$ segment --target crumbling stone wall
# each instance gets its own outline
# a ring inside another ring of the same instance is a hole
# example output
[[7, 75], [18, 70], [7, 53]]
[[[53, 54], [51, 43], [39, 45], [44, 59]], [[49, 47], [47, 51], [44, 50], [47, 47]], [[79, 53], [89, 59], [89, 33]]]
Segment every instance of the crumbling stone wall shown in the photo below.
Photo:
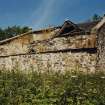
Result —
[[6, 43], [0, 45], [0, 56], [12, 55], [15, 54], [26, 53], [27, 52], [27, 48], [29, 48], [26, 46], [30, 45], [28, 44], [32, 42], [32, 35], [29, 34], [21, 37], [19, 37], [17, 38], [6, 42]]
[[60, 29], [58, 28], [56, 29], [52, 29], [54, 30], [48, 29], [49, 30], [44, 30], [41, 32], [39, 32], [33, 33], [33, 41], [40, 41], [49, 39], [53, 38]]
[[49, 71], [60, 71], [62, 72], [75, 70], [77, 71], [90, 72], [94, 72], [95, 70], [96, 58], [96, 54], [94, 54], [83, 52], [76, 53], [66, 52], [62, 52], [64, 53], [58, 52], [60, 53], [51, 53], [35, 54], [30, 54], [20, 55], [12, 56], [0, 57], [0, 70], [10, 70], [14, 69], [14, 70], [18, 68], [20, 70], [22, 70], [26, 72], [28, 71], [28, 72], [32, 70], [32, 69], [38, 71], [42, 72]]
[[80, 35], [70, 36], [58, 37], [51, 39], [42, 41], [38, 41], [37, 43], [37, 41], [33, 43], [30, 45], [32, 49], [36, 52], [40, 52], [53, 51], [68, 49], [72, 49], [87, 48], [95, 48], [96, 46], [96, 35], [92, 34], [94, 35]]
[[[78, 49], [91, 48], [95, 48], [96, 46], [96, 35], [92, 34], [94, 35], [78, 35], [70, 36], [72, 35], [62, 36], [63, 35], [58, 36], [57, 37], [55, 33], [59, 30], [53, 30], [55, 31], [48, 32], [45, 34], [47, 32], [41, 33], [43, 34], [38, 33], [30, 34], [22, 36], [2, 44], [1, 46], [0, 44], [0, 70], [15, 70], [18, 68], [19, 70], [28, 71], [28, 72], [33, 69], [34, 70], [43, 72], [44, 71], [59, 71], [63, 72], [69, 70], [67, 71], [77, 70], [87, 72], [93, 72], [95, 71], [96, 57], [96, 53], [80, 52], [81, 51], [77, 52], [74, 53], [66, 50], [71, 49]], [[38, 34], [40, 34], [41, 35], [37, 37]], [[45, 39], [43, 38], [44, 36], [45, 38]]]
[[98, 30], [97, 37], [97, 64], [96, 67], [97, 65], [97, 70], [105, 71], [105, 25], [103, 26]]
[[40, 41], [50, 39], [53, 37], [54, 37], [54, 36], [59, 29], [49, 30], [51, 29], [47, 30], [46, 32], [46, 30], [39, 32], [41, 31], [37, 32], [37, 31], [33, 33], [29, 33], [25, 35], [21, 36], [21, 35], [17, 38], [14, 39], [14, 38], [10, 40], [5, 42], [5, 43], [0, 44], [0, 56], [12, 55], [26, 53], [30, 53], [30, 48], [31, 50], [30, 46], [31, 48], [30, 44], [36, 42], [36, 41]]

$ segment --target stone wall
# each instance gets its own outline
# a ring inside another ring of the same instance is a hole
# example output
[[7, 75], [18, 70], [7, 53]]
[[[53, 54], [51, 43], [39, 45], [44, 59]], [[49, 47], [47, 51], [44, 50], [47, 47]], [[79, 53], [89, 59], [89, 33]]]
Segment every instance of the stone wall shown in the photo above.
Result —
[[30, 52], [30, 43], [32, 43], [39, 40], [39, 41], [46, 40], [50, 38], [54, 37], [55, 33], [59, 30], [57, 29], [53, 29], [55, 30], [51, 30], [45, 31], [46, 30], [39, 32], [29, 33], [22, 36], [20, 35], [19, 37], [11, 39], [12, 40], [7, 39], [10, 40], [5, 42], [5, 43], [0, 44], [0, 56], [15, 55], [15, 54], [28, 53]]
[[81, 35], [69, 36], [71, 35], [62, 37], [56, 37], [52, 39], [41, 41], [37, 42], [37, 41], [30, 45], [32, 49], [36, 52], [40, 52], [53, 51], [68, 49], [72, 49], [87, 48], [95, 48], [96, 46], [96, 35], [92, 34], [94, 35]]
[[0, 70], [11, 70], [17, 68], [21, 70], [24, 70], [25, 72], [29, 71], [28, 72], [32, 69], [34, 70], [43, 72], [44, 71], [62, 71], [60, 72], [68, 71], [77, 70], [85, 72], [93, 72], [95, 71], [96, 55], [95, 53], [91, 54], [92, 53], [82, 52], [75, 53], [67, 52], [62, 52], [64, 53], [58, 52], [60, 53], [50, 53], [36, 54], [22, 55], [12, 56], [0, 57]]
[[50, 39], [56, 35], [56, 34], [59, 30], [59, 28], [51, 30], [50, 29], [46, 31], [44, 31], [37, 33], [33, 33], [33, 41], [40, 41]]
[[14, 54], [27, 53], [27, 46], [30, 45], [28, 44], [32, 42], [32, 36], [33, 35], [30, 34], [20, 37], [17, 38], [6, 42], [5, 43], [0, 45], [0, 56], [13, 55]]
[[[61, 36], [56, 36], [56, 31], [57, 33], [58, 29], [51, 31], [44, 32], [46, 31], [40, 33], [40, 32], [28, 34], [6, 42], [0, 45], [0, 70], [8, 70], [17, 69], [17, 68], [24, 71], [29, 71], [32, 69], [43, 72], [44, 71], [59, 71], [63, 72], [69, 70], [69, 71], [74, 70], [72, 71], [77, 70], [87, 72], [93, 72], [95, 71], [96, 57], [96, 53], [91, 53], [84, 51], [82, 52], [78, 50], [87, 48], [90, 50], [96, 47], [96, 36], [95, 34], [91, 35], [90, 34], [84, 35], [73, 35], [75, 36], [68, 35], [64, 36], [60, 35]], [[72, 49], [76, 51], [75, 52], [71, 52]]]

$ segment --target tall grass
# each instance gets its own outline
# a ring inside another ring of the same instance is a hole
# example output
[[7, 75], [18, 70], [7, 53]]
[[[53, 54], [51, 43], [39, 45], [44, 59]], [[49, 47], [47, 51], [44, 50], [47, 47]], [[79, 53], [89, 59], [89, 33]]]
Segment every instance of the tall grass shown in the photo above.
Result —
[[0, 105], [105, 105], [105, 75], [102, 73], [93, 74], [89, 74], [75, 73], [76, 74], [67, 72], [64, 74], [62, 74], [58, 72], [54, 73], [49, 72], [43, 73], [33, 72], [26, 74], [16, 70], [15, 72], [13, 71], [9, 72], [5, 71], [0, 71]]

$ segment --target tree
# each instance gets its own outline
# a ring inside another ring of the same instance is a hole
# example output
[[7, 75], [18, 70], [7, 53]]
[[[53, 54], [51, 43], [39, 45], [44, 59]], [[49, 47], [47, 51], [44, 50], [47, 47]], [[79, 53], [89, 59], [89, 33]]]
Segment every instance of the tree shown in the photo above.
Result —
[[94, 14], [92, 18], [92, 21], [97, 21], [102, 19], [102, 17], [97, 14]]
[[0, 40], [1, 40], [15, 36], [29, 31], [29, 30], [33, 30], [32, 29], [26, 26], [22, 27], [18, 26], [11, 26], [13, 27], [8, 27], [4, 29], [0, 28]]
[[5, 34], [2, 28], [0, 28], [0, 40], [2, 40], [6, 38]]

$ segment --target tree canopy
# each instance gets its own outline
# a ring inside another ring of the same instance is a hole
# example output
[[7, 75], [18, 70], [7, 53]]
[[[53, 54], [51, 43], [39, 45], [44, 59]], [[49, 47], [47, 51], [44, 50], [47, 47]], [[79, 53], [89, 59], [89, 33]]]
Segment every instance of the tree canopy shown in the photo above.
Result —
[[18, 26], [11, 26], [13, 27], [8, 27], [4, 29], [0, 28], [0, 40], [3, 40], [17, 35], [20, 34], [27, 32], [32, 29], [26, 26], [22, 27]]
[[94, 14], [92, 18], [92, 22], [93, 21], [101, 20], [103, 18], [97, 14]]

